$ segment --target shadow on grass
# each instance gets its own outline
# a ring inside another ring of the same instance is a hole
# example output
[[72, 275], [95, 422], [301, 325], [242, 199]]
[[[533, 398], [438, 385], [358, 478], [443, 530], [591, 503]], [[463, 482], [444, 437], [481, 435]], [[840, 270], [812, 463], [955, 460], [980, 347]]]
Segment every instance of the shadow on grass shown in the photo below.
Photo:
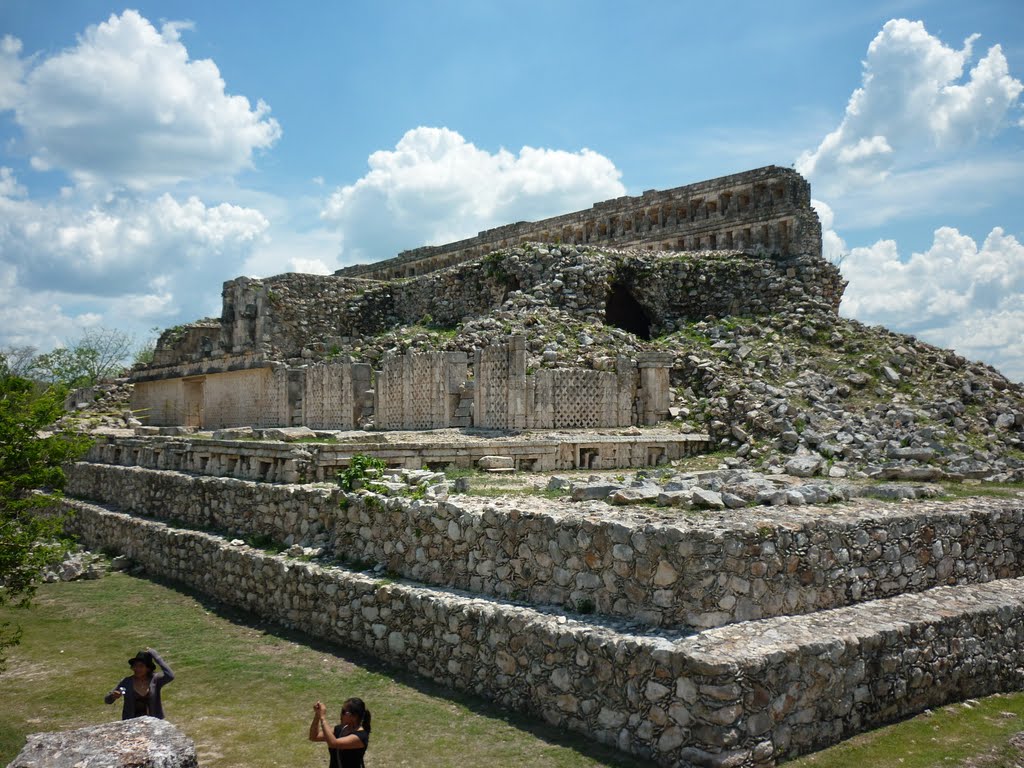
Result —
[[582, 756], [604, 765], [620, 768], [637, 768], [651, 765], [650, 761], [640, 759], [596, 742], [590, 737], [553, 726], [531, 718], [522, 713], [506, 709], [482, 697], [449, 688], [402, 668], [390, 664], [359, 650], [334, 644], [301, 631], [285, 627], [214, 599], [207, 595], [180, 583], [142, 572], [128, 575], [161, 586], [195, 601], [207, 611], [239, 627], [259, 632], [264, 635], [303, 646], [357, 668], [379, 675], [428, 697], [446, 700], [484, 718], [501, 721], [511, 728], [526, 733], [550, 745], [571, 750]]

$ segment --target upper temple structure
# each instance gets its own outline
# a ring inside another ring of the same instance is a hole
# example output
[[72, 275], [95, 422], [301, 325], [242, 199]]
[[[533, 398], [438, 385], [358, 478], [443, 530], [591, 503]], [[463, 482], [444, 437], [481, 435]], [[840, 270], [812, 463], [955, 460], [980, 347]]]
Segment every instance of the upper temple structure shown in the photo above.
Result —
[[[265, 279], [237, 278], [224, 284], [222, 317], [164, 331], [151, 366], [134, 371], [134, 407], [149, 425], [185, 425], [199, 428], [305, 426], [315, 429], [432, 429], [449, 427], [505, 429], [603, 428], [655, 424], [667, 418], [674, 353], [657, 340], [706, 316], [763, 316], [810, 303], [835, 314], [845, 285], [837, 269], [822, 258], [820, 222], [811, 206], [809, 184], [792, 169], [771, 166], [704, 182], [596, 203], [591, 209], [540, 221], [510, 224], [455, 243], [414, 249], [377, 263], [347, 267], [331, 275], [285, 274]], [[622, 335], [599, 355], [588, 331], [601, 326]], [[533, 333], [512, 332], [512, 323], [493, 323], [504, 313], [520, 320], [530, 314]], [[407, 343], [395, 334], [410, 326], [431, 332], [418, 343]]]
[[481, 232], [475, 237], [444, 245], [417, 248], [380, 262], [343, 268], [334, 274], [383, 280], [415, 276], [485, 255], [493, 251], [528, 242], [586, 245], [622, 249], [639, 247], [649, 251], [751, 250], [780, 255], [821, 253], [821, 234], [819, 221], [811, 206], [809, 185], [795, 170], [770, 166], [664, 191], [648, 190], [638, 197], [622, 197], [594, 204], [589, 210], [570, 213], [537, 222], [519, 222]]

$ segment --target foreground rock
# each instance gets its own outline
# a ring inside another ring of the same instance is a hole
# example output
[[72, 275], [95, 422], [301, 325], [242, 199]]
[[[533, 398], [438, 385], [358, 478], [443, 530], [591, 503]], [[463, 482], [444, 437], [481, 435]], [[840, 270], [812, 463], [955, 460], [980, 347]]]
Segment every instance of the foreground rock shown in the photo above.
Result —
[[62, 732], [33, 734], [28, 736], [26, 746], [7, 768], [198, 768], [194, 742], [173, 725], [165, 721], [149, 717], [133, 719]]

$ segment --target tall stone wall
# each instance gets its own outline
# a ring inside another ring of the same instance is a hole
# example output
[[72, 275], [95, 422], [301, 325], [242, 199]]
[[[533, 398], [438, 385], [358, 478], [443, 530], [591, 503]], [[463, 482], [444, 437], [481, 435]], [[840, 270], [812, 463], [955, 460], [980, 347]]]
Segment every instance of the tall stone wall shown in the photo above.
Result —
[[651, 190], [638, 197], [623, 197], [595, 204], [593, 208], [536, 222], [518, 222], [482, 232], [475, 237], [443, 245], [421, 247], [379, 262], [343, 268], [335, 274], [387, 280], [419, 275], [530, 241], [625, 248], [641, 245], [651, 250], [754, 250], [784, 255], [821, 253], [821, 227], [810, 203], [810, 186], [796, 171], [776, 166], [772, 166], [663, 191]]
[[518, 605], [399, 583], [385, 583], [351, 571], [266, 554], [207, 533], [176, 529], [77, 502], [67, 502], [76, 511], [69, 525], [87, 546], [122, 552], [157, 576], [177, 581], [223, 602], [336, 643], [358, 648], [452, 688], [473, 692], [663, 765], [773, 765], [777, 759], [819, 748], [856, 732], [955, 699], [1024, 688], [1024, 583], [1017, 579], [898, 597], [818, 615], [745, 623], [687, 636], [663, 631], [651, 634]]
[[[295, 368], [261, 364], [240, 370], [137, 381], [132, 405], [150, 426], [186, 425], [212, 429], [240, 426], [307, 426], [314, 429], [352, 430], [373, 414], [376, 428], [388, 430], [415, 430], [473, 426], [497, 429], [600, 428], [654, 423], [668, 415], [670, 354], [644, 353], [639, 362], [624, 357], [618, 360], [618, 373], [578, 369], [542, 370], [527, 376], [524, 338], [512, 337], [510, 342], [478, 350], [474, 360], [475, 379], [469, 377], [468, 356], [462, 352], [386, 354], [380, 371], [372, 372], [368, 364], [344, 363], [316, 364]], [[183, 366], [171, 372], [191, 371], [195, 366]], [[366, 401], [372, 389], [373, 405]]]

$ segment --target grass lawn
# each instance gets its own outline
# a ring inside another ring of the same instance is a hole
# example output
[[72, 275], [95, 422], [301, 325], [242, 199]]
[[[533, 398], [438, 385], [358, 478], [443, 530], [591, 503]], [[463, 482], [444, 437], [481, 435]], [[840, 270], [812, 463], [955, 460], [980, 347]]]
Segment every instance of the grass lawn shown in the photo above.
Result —
[[[145, 646], [157, 647], [178, 678], [163, 690], [166, 716], [196, 741], [202, 768], [259, 768], [326, 765], [326, 747], [306, 741], [314, 700], [327, 702], [331, 723], [336, 722], [342, 700], [355, 695], [365, 699], [373, 714], [373, 732], [367, 766], [457, 766], [461, 768], [526, 765], [561, 767], [647, 765], [586, 739], [507, 712], [481, 700], [452, 693], [364, 657], [274, 627], [175, 588], [122, 574], [113, 574], [100, 580], [42, 586], [30, 611], [0, 609], [0, 621], [14, 620], [26, 630], [22, 644], [10, 651], [7, 671], [0, 674], [0, 765], [5, 765], [21, 750], [27, 733], [68, 729], [118, 719], [121, 705], [104, 706], [102, 696], [129, 671], [126, 659]], [[1024, 692], [946, 707], [854, 738], [835, 747], [788, 763], [786, 768], [937, 768], [941, 766], [1003, 768], [1024, 765], [1024, 751], [1010, 744], [1011, 737], [1024, 731]]]
[[25, 629], [22, 644], [10, 650], [7, 671], [0, 674], [0, 766], [9, 763], [23, 747], [26, 733], [63, 730], [120, 719], [120, 702], [107, 707], [101, 699], [129, 670], [127, 659], [146, 646], [156, 647], [177, 676], [162, 692], [167, 719], [195, 740], [202, 768], [259, 768], [327, 765], [327, 747], [307, 741], [313, 703], [319, 698], [329, 706], [329, 723], [337, 723], [342, 700], [352, 695], [363, 698], [374, 715], [367, 766], [565, 766], [639, 766], [645, 764], [584, 738], [508, 712], [479, 699], [455, 694], [369, 659], [263, 623], [171, 587], [123, 574], [112, 574], [100, 580], [41, 586], [31, 610], [0, 609], [0, 621], [14, 620]]

